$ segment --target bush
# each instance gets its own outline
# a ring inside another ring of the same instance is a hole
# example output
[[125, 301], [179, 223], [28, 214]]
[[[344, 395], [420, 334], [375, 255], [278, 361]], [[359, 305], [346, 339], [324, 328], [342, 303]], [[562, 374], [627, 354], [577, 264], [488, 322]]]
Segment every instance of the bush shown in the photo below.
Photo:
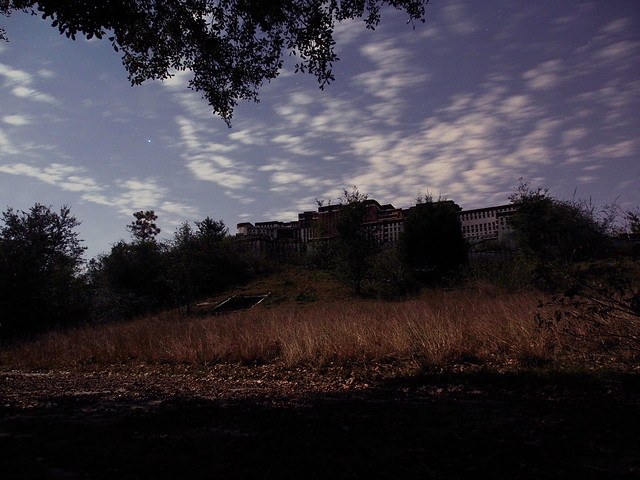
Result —
[[407, 266], [401, 259], [396, 249], [389, 248], [382, 251], [372, 258], [372, 267], [369, 277], [365, 283], [365, 289], [369, 294], [378, 298], [389, 300], [400, 298], [416, 293], [419, 289], [418, 283]]
[[522, 182], [517, 188], [517, 192], [511, 196], [511, 201], [517, 208], [517, 212], [511, 219], [511, 225], [515, 230], [517, 239], [522, 249], [544, 262], [557, 262], [568, 263], [605, 257], [609, 253], [611, 246], [609, 234], [611, 218], [598, 218], [593, 207], [584, 202], [558, 200], [548, 195], [548, 190], [540, 188], [532, 189], [527, 182]]
[[467, 282], [478, 284], [485, 283], [509, 291], [517, 291], [531, 287], [536, 285], [538, 276], [536, 271], [537, 263], [534, 258], [520, 254], [512, 253], [491, 254], [482, 252], [478, 252], [470, 256], [470, 258], [465, 272], [465, 277]]

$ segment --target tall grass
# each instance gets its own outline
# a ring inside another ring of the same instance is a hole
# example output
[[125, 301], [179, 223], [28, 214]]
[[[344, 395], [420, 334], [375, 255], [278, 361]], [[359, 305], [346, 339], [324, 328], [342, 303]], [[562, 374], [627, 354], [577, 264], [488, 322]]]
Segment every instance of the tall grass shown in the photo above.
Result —
[[484, 363], [488, 362], [534, 364], [549, 362], [566, 352], [575, 352], [575, 346], [558, 332], [540, 328], [535, 319], [539, 298], [532, 292], [508, 293], [477, 289], [471, 290], [425, 292], [420, 298], [397, 303], [374, 302], [366, 300], [285, 305], [270, 309], [261, 307], [224, 316], [197, 318], [167, 314], [135, 320], [125, 323], [89, 327], [62, 333], [52, 333], [35, 342], [0, 352], [0, 363], [6, 366], [29, 366], [33, 367], [137, 362], [206, 365], [225, 362], [240, 363], [282, 363], [286, 365], [315, 365], [410, 361], [426, 366], [437, 367], [459, 363]]

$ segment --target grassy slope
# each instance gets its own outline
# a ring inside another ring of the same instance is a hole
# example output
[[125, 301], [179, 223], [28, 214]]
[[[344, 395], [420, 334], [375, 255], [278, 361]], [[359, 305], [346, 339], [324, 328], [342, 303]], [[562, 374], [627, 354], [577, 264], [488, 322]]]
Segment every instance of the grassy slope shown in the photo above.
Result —
[[[93, 326], [68, 332], [49, 334], [39, 341], [0, 353], [0, 365], [33, 367], [124, 364], [128, 363], [189, 365], [240, 364], [280, 364], [289, 367], [300, 365], [322, 368], [328, 365], [367, 365], [397, 363], [434, 371], [469, 366], [476, 368], [508, 368], [537, 367], [567, 363], [588, 366], [604, 361], [620, 364], [635, 362], [636, 354], [625, 342], [595, 342], [583, 324], [570, 332], [540, 328], [535, 319], [541, 294], [530, 291], [511, 293], [488, 287], [447, 291], [426, 289], [420, 296], [397, 302], [383, 302], [350, 297], [344, 287], [322, 272], [291, 268], [272, 276], [263, 278], [213, 299], [195, 315], [188, 316], [176, 311], [116, 324]], [[268, 300], [249, 310], [213, 316], [208, 313], [213, 305], [232, 294], [252, 295], [270, 293]]]

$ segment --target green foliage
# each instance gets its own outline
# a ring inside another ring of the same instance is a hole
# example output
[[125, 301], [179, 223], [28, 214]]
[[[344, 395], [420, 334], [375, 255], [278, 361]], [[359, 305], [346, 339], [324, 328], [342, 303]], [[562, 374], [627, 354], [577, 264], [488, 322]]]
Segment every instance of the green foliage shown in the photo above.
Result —
[[386, 300], [395, 300], [418, 292], [419, 288], [417, 281], [408, 267], [402, 260], [396, 248], [387, 248], [375, 255], [372, 259], [372, 267], [365, 284], [367, 292], [371, 295]]
[[457, 269], [466, 262], [467, 249], [457, 212], [458, 208], [453, 202], [440, 198], [435, 202], [428, 194], [419, 198], [417, 204], [410, 209], [404, 224], [404, 230], [399, 241], [399, 249], [404, 260], [410, 269], [426, 272], [431, 272], [437, 278]]
[[93, 288], [97, 316], [107, 320], [125, 318], [172, 306], [186, 306], [188, 311], [194, 301], [244, 280], [250, 270], [246, 264], [246, 259], [237, 253], [227, 238], [228, 230], [222, 221], [215, 221], [208, 217], [201, 221], [195, 222], [196, 228], [185, 222], [176, 231], [172, 241], [164, 243], [156, 241], [155, 237], [159, 231], [155, 224], [157, 217], [152, 211], [135, 213], [136, 221], [126, 227], [132, 232], [133, 242], [121, 241], [113, 245], [110, 252], [92, 261], [87, 276]]
[[326, 239], [322, 240], [319, 240], [313, 243], [306, 253], [305, 262], [308, 267], [318, 269], [329, 270], [335, 267], [337, 255], [337, 245], [330, 239]]
[[466, 280], [476, 285], [488, 284], [505, 290], [513, 292], [537, 286], [537, 264], [532, 257], [512, 252], [489, 253], [479, 252], [471, 255], [465, 272]]
[[318, 300], [318, 295], [315, 291], [311, 290], [312, 291], [301, 291], [293, 298], [298, 302], [305, 303], [314, 302]]
[[[277, 77], [287, 55], [297, 57], [296, 70], [316, 76], [321, 88], [333, 80], [332, 65], [338, 58], [335, 52], [334, 30], [336, 21], [363, 19], [366, 27], [372, 29], [381, 21], [381, 5], [386, 4], [407, 12], [410, 21], [423, 21], [427, 0], [395, 0], [391, 2], [376, 0], [317, 1], [313, 0], [227, 0], [223, 2], [196, 0], [162, 0], [150, 2], [135, 0], [78, 0], [62, 2], [58, 0], [8, 0], [0, 5], [0, 14], [8, 15], [13, 10], [29, 9], [52, 21], [52, 26], [71, 39], [81, 34], [89, 38], [107, 36], [116, 51], [122, 51], [122, 60], [132, 84], [140, 84], [147, 80], [162, 80], [171, 77], [173, 70], [194, 72], [189, 87], [202, 93], [216, 113], [228, 123], [239, 100], [257, 100], [259, 87]], [[5, 31], [0, 29], [0, 40]]]
[[84, 287], [78, 275], [83, 261], [82, 257], [84, 250], [75, 230], [80, 223], [71, 215], [69, 207], [63, 206], [57, 214], [51, 208], [36, 203], [30, 210], [17, 212], [10, 208], [3, 212], [0, 232], [0, 337], [33, 333], [61, 325], [68, 325], [81, 320], [84, 313]]
[[208, 217], [197, 223], [195, 232], [186, 221], [174, 235], [174, 239], [169, 250], [171, 279], [173, 291], [176, 301], [181, 305], [189, 306], [194, 300], [218, 291], [241, 280], [244, 276], [244, 270], [240, 266], [241, 260], [224, 240], [227, 236], [228, 230], [222, 221], [215, 221]]
[[150, 312], [167, 305], [171, 290], [169, 279], [169, 267], [167, 255], [163, 246], [154, 241], [136, 242], [128, 243], [121, 241], [113, 245], [109, 253], [101, 256], [91, 264], [91, 276], [94, 288], [99, 292], [97, 299], [105, 302], [98, 305], [98, 315], [106, 319], [116, 319]]
[[515, 229], [517, 238], [522, 248], [543, 261], [552, 261], [571, 262], [604, 257], [608, 252], [610, 245], [608, 234], [609, 222], [605, 219], [599, 219], [589, 205], [580, 202], [559, 200], [549, 196], [547, 189], [532, 189], [527, 182], [521, 182], [516, 191], [509, 199], [518, 208], [511, 220], [511, 225]]

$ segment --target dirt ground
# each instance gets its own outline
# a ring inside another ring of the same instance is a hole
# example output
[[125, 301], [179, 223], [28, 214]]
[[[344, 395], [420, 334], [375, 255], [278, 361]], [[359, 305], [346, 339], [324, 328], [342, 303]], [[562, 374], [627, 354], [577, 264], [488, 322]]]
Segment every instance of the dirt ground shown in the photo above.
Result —
[[218, 366], [197, 369], [151, 367], [33, 371], [0, 370], [0, 476], [3, 480], [52, 478], [131, 479], [143, 478], [166, 479], [204, 478], [249, 479], [368, 478], [378, 479], [447, 478], [640, 478], [640, 384], [636, 373], [617, 374], [456, 372], [428, 375], [386, 375], [368, 379], [342, 368], [309, 371], [271, 366]]

